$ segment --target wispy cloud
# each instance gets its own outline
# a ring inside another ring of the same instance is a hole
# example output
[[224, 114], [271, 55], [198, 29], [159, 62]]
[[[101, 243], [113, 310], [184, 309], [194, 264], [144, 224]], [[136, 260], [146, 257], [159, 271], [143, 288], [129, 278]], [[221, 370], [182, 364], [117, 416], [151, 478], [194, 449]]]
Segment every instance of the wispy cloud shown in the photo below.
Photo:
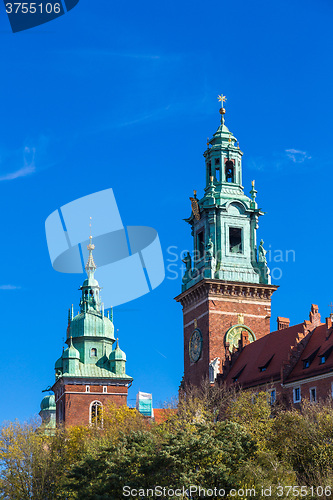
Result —
[[0, 181], [9, 181], [32, 175], [37, 172], [36, 161], [38, 156], [38, 160], [39, 168], [44, 168], [47, 163], [41, 167], [41, 161], [44, 163], [46, 154], [48, 149], [49, 140], [46, 136], [41, 136], [35, 140], [31, 140], [21, 147], [14, 150], [9, 150], [5, 147], [0, 147], [0, 171], [5, 171], [5, 173], [0, 173]]
[[286, 153], [288, 158], [290, 159], [295, 163], [302, 163], [306, 161], [311, 159], [311, 156], [305, 151], [298, 150], [294, 149], [286, 149], [285, 152]]
[[14, 290], [21, 289], [21, 287], [19, 286], [11, 285], [7, 284], [9, 285], [0, 285], [0, 290]]
[[[273, 169], [277, 171], [282, 170], [289, 168], [297, 169], [297, 166], [302, 164], [303, 169], [305, 163], [312, 159], [311, 155], [307, 152], [291, 148], [280, 152], [275, 152], [267, 157], [261, 157], [249, 158], [248, 163], [249, 167], [254, 170], [261, 171], [268, 169], [272, 170]], [[293, 165], [291, 168], [291, 164]]]
[[36, 149], [31, 147], [25, 146], [23, 152], [23, 165], [24, 166], [13, 172], [8, 173], [0, 177], [0, 181], [12, 180], [30, 175], [36, 171], [35, 162], [35, 157]]

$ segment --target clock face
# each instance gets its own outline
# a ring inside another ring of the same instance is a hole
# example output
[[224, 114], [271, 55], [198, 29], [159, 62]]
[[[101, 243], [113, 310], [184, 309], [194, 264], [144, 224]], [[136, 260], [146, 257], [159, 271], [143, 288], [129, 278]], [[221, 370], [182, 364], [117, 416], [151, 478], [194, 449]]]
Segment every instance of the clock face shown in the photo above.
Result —
[[189, 352], [190, 360], [193, 362], [197, 362], [199, 359], [201, 355], [202, 349], [202, 336], [200, 330], [196, 329], [192, 334], [189, 343]]
[[242, 332], [244, 331], [248, 333], [248, 338], [249, 342], [252, 342], [256, 340], [256, 338], [254, 334], [250, 328], [242, 324], [238, 324], [231, 327], [226, 334], [225, 341], [227, 343], [229, 343], [229, 348], [230, 352], [232, 352], [238, 347]]

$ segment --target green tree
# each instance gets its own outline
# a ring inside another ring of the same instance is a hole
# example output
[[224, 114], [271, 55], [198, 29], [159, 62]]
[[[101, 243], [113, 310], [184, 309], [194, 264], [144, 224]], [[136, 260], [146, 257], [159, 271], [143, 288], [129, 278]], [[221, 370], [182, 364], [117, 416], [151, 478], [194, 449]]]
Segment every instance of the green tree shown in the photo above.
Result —
[[235, 423], [228, 422], [210, 423], [197, 423], [178, 430], [174, 433], [169, 432], [163, 436], [153, 428], [149, 431], [138, 431], [122, 435], [119, 440], [95, 457], [89, 456], [73, 469], [70, 475], [69, 488], [88, 500], [122, 498], [124, 486], [138, 491], [141, 489], [153, 491], [156, 486], [171, 488], [187, 488], [192, 485], [210, 488], [215, 487], [228, 489], [238, 483], [238, 468], [254, 455], [255, 444], [243, 427]]

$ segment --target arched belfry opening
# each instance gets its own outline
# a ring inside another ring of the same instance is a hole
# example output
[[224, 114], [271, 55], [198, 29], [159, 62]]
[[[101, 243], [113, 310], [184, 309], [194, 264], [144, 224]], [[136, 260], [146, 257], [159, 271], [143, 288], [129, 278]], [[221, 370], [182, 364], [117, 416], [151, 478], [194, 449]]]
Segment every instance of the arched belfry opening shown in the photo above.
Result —
[[233, 183], [235, 182], [234, 175], [234, 162], [231, 160], [227, 160], [225, 164], [225, 172], [226, 182]]

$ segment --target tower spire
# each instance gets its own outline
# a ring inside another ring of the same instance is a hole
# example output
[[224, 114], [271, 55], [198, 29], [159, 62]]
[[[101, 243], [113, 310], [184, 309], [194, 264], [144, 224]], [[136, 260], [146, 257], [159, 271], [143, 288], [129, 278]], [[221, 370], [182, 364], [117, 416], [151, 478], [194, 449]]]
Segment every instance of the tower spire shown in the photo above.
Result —
[[223, 103], [226, 102], [227, 98], [222, 93], [220, 96], [219, 94], [217, 98], [220, 103], [221, 103], [221, 107], [219, 111], [221, 115], [221, 123], [223, 126], [224, 122], [224, 115], [226, 111], [224, 107], [223, 108]]
[[94, 273], [97, 267], [94, 261], [93, 257], [92, 252], [95, 248], [95, 246], [92, 242], [91, 227], [91, 220], [92, 218], [90, 216], [90, 225], [89, 223], [90, 228], [89, 245], [87, 245], [87, 248], [89, 252], [88, 260], [86, 265], [85, 268], [89, 279], [94, 277]]

